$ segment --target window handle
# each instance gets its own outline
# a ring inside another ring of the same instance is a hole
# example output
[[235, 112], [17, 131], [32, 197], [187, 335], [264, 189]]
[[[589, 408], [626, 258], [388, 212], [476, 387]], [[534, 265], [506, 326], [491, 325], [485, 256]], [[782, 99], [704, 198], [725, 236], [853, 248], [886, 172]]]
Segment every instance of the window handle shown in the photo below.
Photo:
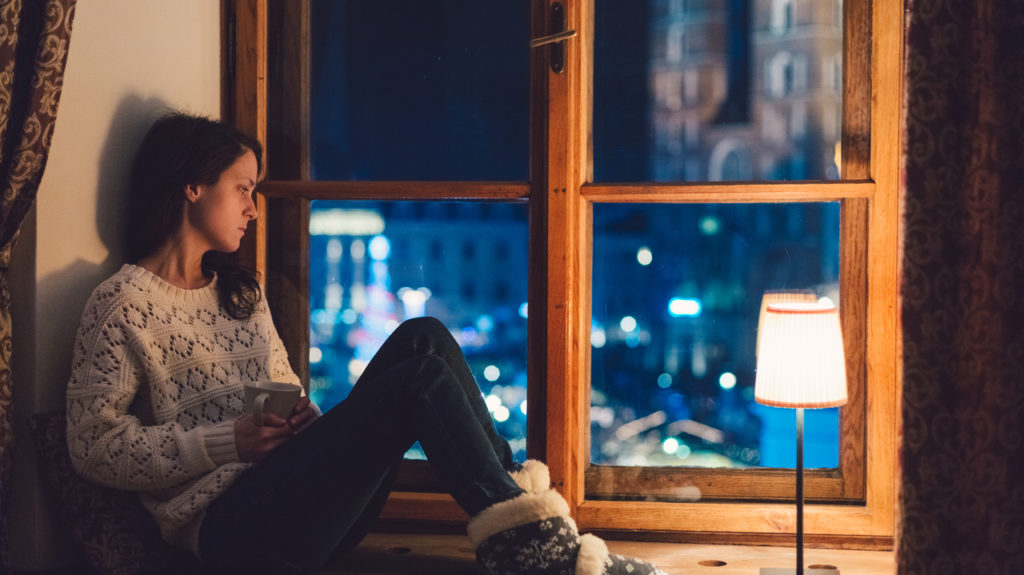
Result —
[[534, 48], [560, 41], [576, 36], [576, 30], [569, 30], [556, 33], [535, 38], [530, 41], [530, 47]]
[[564, 68], [565, 52], [564, 41], [577, 35], [575, 30], [566, 30], [566, 15], [564, 5], [556, 1], [551, 7], [549, 22], [549, 34], [531, 39], [529, 44], [531, 48], [536, 48], [541, 46], [550, 45], [549, 54], [551, 70], [556, 74], [561, 72]]

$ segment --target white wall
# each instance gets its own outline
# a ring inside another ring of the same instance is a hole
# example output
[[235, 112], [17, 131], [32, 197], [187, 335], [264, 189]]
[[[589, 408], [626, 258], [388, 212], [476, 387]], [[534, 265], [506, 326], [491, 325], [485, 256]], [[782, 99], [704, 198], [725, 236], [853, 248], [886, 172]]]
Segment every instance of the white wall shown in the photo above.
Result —
[[216, 117], [220, 109], [220, 3], [216, 0], [87, 0], [78, 3], [54, 139], [39, 194], [13, 256], [11, 277], [14, 317], [15, 469], [10, 548], [15, 570], [37, 570], [62, 565], [74, 559], [66, 534], [41, 491], [27, 425], [29, 413], [63, 409], [73, 338], [84, 303], [94, 286], [121, 266], [120, 223], [128, 165], [146, 127], [168, 106]]

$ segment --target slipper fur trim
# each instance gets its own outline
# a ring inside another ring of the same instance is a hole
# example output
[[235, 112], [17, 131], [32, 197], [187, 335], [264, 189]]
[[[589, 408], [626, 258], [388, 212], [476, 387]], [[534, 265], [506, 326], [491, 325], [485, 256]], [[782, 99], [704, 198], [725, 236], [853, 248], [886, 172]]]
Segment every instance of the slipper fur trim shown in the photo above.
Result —
[[540, 493], [524, 493], [512, 499], [494, 504], [480, 512], [469, 521], [467, 528], [467, 534], [474, 549], [491, 536], [506, 530], [550, 518], [565, 516], [575, 529], [575, 523], [568, 516], [569, 512], [568, 505], [562, 496], [552, 488]]
[[605, 565], [609, 557], [609, 551], [604, 541], [592, 534], [584, 534], [581, 537], [576, 566], [576, 575], [600, 575], [604, 573], [605, 569]]
[[520, 471], [508, 472], [517, 485], [526, 491], [532, 493], [539, 493], [548, 489], [551, 485], [550, 474], [546, 464], [538, 460], [531, 459], [524, 462]]

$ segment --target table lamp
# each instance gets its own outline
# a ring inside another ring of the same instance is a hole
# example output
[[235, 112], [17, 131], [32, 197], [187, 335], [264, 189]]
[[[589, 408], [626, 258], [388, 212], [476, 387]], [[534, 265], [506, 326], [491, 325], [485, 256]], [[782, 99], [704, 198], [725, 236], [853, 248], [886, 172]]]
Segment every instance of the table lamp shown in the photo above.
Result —
[[796, 541], [796, 570], [786, 569], [761, 568], [761, 575], [790, 573], [803, 574], [803, 437], [804, 409], [836, 407], [845, 404], [847, 400], [845, 361], [838, 311], [832, 303], [788, 302], [767, 304], [759, 326], [758, 340], [760, 344], [755, 379], [755, 401], [764, 405], [796, 409], [796, 500], [797, 504]]

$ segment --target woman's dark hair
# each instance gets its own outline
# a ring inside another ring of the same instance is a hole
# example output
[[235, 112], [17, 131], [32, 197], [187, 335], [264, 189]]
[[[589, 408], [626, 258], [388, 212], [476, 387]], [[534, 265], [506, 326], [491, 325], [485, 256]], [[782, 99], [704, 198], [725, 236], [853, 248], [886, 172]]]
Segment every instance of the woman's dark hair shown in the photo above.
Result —
[[[147, 132], [138, 150], [130, 175], [126, 235], [126, 247], [129, 261], [136, 263], [160, 247], [182, 222], [186, 186], [192, 185], [211, 185], [216, 183], [223, 172], [248, 151], [252, 151], [257, 159], [257, 172], [262, 171], [261, 158], [262, 147], [259, 141], [223, 123], [203, 117], [173, 111], [158, 119]], [[227, 313], [238, 320], [250, 317], [262, 296], [260, 286], [253, 273], [241, 267], [232, 254], [212, 251], [204, 255], [201, 267], [205, 276], [217, 274], [218, 301]]]

